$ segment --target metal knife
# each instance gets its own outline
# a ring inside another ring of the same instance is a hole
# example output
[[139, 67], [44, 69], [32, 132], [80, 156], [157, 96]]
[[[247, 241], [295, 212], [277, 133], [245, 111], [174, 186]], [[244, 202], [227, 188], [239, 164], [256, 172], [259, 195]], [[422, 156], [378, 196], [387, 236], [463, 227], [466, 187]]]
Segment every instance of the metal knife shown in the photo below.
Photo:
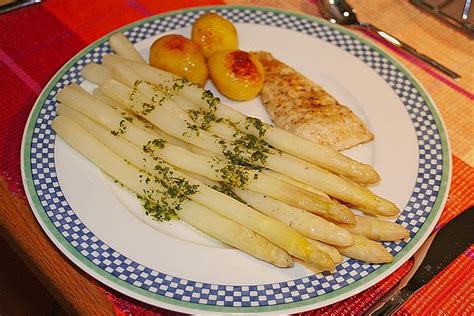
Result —
[[398, 310], [405, 301], [414, 293], [421, 288], [464, 251], [474, 242], [474, 208], [472, 207], [459, 215], [439, 230], [431, 235], [414, 255], [414, 265], [408, 274], [393, 288], [388, 292], [373, 306], [363, 315], [389, 315]]

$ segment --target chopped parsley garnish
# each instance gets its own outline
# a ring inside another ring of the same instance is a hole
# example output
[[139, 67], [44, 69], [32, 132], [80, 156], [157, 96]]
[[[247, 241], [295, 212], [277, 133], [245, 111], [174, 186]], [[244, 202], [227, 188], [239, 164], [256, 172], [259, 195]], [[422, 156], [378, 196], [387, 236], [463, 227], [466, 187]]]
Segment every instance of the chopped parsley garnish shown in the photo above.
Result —
[[119, 124], [119, 128], [116, 130], [114, 130], [110, 131], [112, 135], [116, 136], [121, 135], [122, 135], [126, 132], [127, 128], [126, 121], [125, 119], [122, 119]]
[[252, 126], [258, 131], [259, 137], [263, 137], [268, 129], [271, 127], [269, 124], [263, 122], [259, 119], [254, 117], [246, 117], [245, 122], [245, 128], [248, 130], [250, 126]]
[[215, 111], [194, 110], [192, 109], [187, 111], [190, 117], [196, 124], [200, 129], [207, 130], [211, 127], [212, 122], [216, 122]]
[[195, 122], [200, 129], [207, 130], [210, 128], [212, 122], [218, 121], [217, 120], [215, 113], [217, 109], [217, 104], [221, 101], [216, 97], [209, 91], [207, 90], [202, 93], [201, 99], [209, 105], [207, 110], [202, 109], [200, 110], [189, 110], [188, 113], [193, 121]]
[[258, 172], [261, 170], [257, 170], [253, 167], [240, 165], [223, 159], [219, 157], [213, 157], [210, 163], [210, 167], [222, 178], [221, 182], [231, 187], [244, 188], [250, 183], [250, 181], [258, 179]]
[[155, 108], [155, 105], [148, 103], [144, 102], [143, 104], [142, 102], [142, 109], [139, 113], [145, 116], [152, 112]]
[[133, 115], [127, 112], [122, 112], [120, 113], [124, 119], [131, 123], [132, 123], [134, 118]]
[[233, 190], [233, 188], [232, 186], [228, 184], [223, 182], [219, 182], [219, 183], [220, 184], [211, 186], [211, 188], [215, 190], [225, 194], [230, 197], [242, 203], [247, 205], [247, 203], [240, 198]]
[[238, 165], [231, 162], [227, 164], [222, 168], [216, 170], [221, 176], [225, 182], [233, 187], [237, 187], [242, 188], [248, 183], [249, 179], [249, 169], [244, 166]]
[[[143, 152], [147, 154], [155, 162], [153, 175], [148, 173], [140, 174], [140, 181], [146, 184], [150, 189], [146, 190], [141, 194], [137, 195], [140, 199], [146, 211], [146, 214], [159, 221], [163, 221], [177, 218], [176, 211], [180, 210], [182, 203], [188, 200], [190, 195], [197, 193], [199, 186], [190, 184], [184, 177], [175, 175], [172, 167], [162, 160], [155, 153], [156, 150], [164, 149], [166, 142], [164, 139], [158, 138], [148, 142], [143, 148]], [[147, 160], [144, 156], [143, 160], [146, 162]], [[161, 188], [157, 190], [153, 189], [157, 187]], [[157, 201], [157, 196], [161, 197]]]
[[206, 102], [209, 106], [209, 110], [214, 111], [214, 113], [217, 108], [217, 106], [220, 102], [220, 100], [219, 98], [214, 96], [213, 93], [209, 90], [205, 90], [202, 94], [201, 99]]
[[187, 127], [188, 131], [183, 132], [182, 136], [183, 135], [185, 137], [189, 137], [193, 134], [190, 133], [191, 130], [196, 136], [199, 136], [200, 133], [200, 129], [196, 124], [192, 124], [188, 122], [186, 122]]
[[[157, 105], [160, 106], [167, 100], [173, 99], [173, 95], [172, 91], [163, 88], [147, 81], [137, 80], [135, 82], [131, 92], [130, 91], [129, 98], [130, 106], [136, 111], [145, 116], [152, 112], [156, 107]], [[150, 101], [152, 102], [146, 102], [144, 98], [138, 93], [138, 89], [140, 85], [146, 85], [150, 87], [154, 93]]]
[[191, 85], [193, 84], [186, 79], [184, 78], [178, 78], [173, 80], [172, 90], [175, 92], [179, 92], [180, 90], [184, 88], [185, 85]]
[[222, 140], [218, 142], [222, 145], [222, 152], [224, 156], [234, 163], [247, 166], [253, 165], [257, 163], [265, 165], [269, 154], [272, 154], [272, 147], [267, 143], [255, 136], [250, 134], [242, 133], [237, 132], [234, 136], [238, 139], [228, 142]]
[[[157, 163], [154, 168], [157, 174], [153, 175], [146, 173], [140, 174], [140, 181], [143, 182], [151, 188], [145, 189], [142, 193], [137, 195], [146, 211], [146, 214], [158, 221], [165, 221], [177, 218], [176, 211], [180, 210], [183, 203], [189, 200], [189, 196], [197, 193], [199, 185], [191, 185], [185, 178], [173, 175], [174, 173], [164, 161], [158, 159], [154, 159]], [[162, 187], [159, 190], [151, 189], [157, 185]]]
[[143, 150], [145, 153], [149, 153], [153, 154], [155, 149], [162, 149], [165, 147], [166, 141], [166, 140], [159, 138], [153, 140], [148, 142], [147, 144], [143, 146]]

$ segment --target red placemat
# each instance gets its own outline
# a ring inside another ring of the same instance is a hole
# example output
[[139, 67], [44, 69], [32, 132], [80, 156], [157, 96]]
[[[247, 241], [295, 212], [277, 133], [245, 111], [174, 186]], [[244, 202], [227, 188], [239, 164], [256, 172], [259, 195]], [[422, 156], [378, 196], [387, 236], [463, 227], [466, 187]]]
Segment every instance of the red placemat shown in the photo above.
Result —
[[[2, 93], [0, 100], [0, 151], [1, 155], [0, 170], [8, 182], [11, 190], [24, 197], [20, 172], [20, 147], [23, 130], [29, 113], [37, 97], [47, 82], [64, 63], [88, 44], [116, 28], [145, 17], [167, 11], [198, 5], [222, 4], [222, 1], [205, 0], [167, 1], [139, 0], [118, 1], [114, 0], [91, 1], [75, 0], [50, 0], [42, 4], [29, 7], [0, 16], [0, 73], [1, 77], [0, 86]], [[439, 312], [448, 314], [461, 311], [467, 315], [473, 313], [473, 248], [462, 255], [421, 291], [412, 297], [399, 313], [402, 314]], [[388, 277], [365, 291], [343, 301], [306, 314], [359, 314], [365, 311], [405, 275], [412, 265], [410, 260]], [[472, 204], [474, 176], [473, 168], [457, 156], [453, 156], [453, 172], [451, 189], [446, 206], [439, 223], [438, 228]], [[137, 301], [104, 287], [118, 314], [150, 315], [171, 313]], [[473, 94], [449, 82], [455, 92], [465, 97], [467, 101], [472, 100]]]

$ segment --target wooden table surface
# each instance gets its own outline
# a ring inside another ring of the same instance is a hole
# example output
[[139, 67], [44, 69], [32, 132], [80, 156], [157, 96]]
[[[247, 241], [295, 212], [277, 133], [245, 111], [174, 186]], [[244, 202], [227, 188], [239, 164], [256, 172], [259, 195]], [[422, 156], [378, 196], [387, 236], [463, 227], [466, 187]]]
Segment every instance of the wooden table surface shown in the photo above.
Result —
[[[9, 189], [5, 179], [0, 179], [0, 233], [23, 259], [49, 290], [61, 303], [66, 310], [73, 314], [94, 315], [105, 315], [113, 313], [113, 308], [104, 291], [98, 287], [98, 283], [75, 266], [55, 247], [40, 227], [27, 203], [23, 197], [13, 193]], [[474, 73], [473, 42], [468, 37], [416, 8], [405, 1], [394, 1], [390, 0], [370, 1], [349, 1], [357, 10], [360, 20], [369, 21], [403, 39], [414, 47], [418, 47], [429, 55], [463, 75], [459, 86], [468, 91], [474, 86]], [[462, 130], [472, 125], [472, 105], [459, 93], [453, 93], [453, 89], [448, 82], [441, 82], [423, 69], [424, 65], [415, 64], [405, 57], [398, 55], [399, 59], [424, 85], [440, 108], [441, 113], [451, 135], [450, 139], [453, 153], [472, 166], [474, 161], [474, 154], [472, 146], [472, 135]], [[228, 4], [255, 4], [311, 14], [319, 14], [314, 4], [308, 1], [273, 1], [269, 0], [251, 1], [229, 0]], [[378, 43], [385, 50], [391, 49]]]

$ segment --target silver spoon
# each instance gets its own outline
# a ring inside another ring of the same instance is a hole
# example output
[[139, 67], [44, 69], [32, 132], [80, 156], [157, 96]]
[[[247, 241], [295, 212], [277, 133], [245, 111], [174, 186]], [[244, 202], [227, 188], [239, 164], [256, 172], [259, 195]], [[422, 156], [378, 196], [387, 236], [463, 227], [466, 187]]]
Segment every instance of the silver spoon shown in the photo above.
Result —
[[415, 49], [402, 41], [387, 33], [381, 30], [372, 24], [363, 22], [359, 22], [353, 9], [343, 0], [320, 0], [319, 3], [323, 14], [331, 23], [335, 23], [343, 25], [354, 26], [367, 29], [371, 31], [387, 42], [406, 51], [416, 57], [431, 65], [455, 80], [460, 80], [460, 75], [442, 65], [431, 58], [419, 52]]

